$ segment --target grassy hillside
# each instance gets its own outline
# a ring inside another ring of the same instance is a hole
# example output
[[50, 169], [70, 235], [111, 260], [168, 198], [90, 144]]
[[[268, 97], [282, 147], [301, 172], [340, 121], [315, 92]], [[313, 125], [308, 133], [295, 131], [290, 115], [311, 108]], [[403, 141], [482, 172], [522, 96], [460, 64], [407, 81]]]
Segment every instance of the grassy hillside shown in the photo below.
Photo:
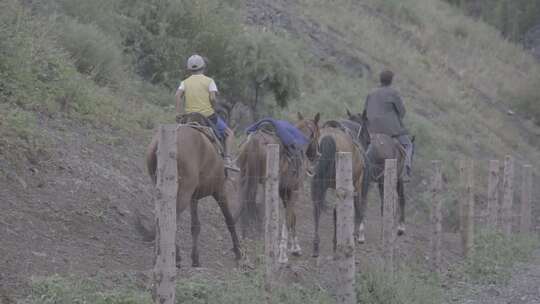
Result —
[[[87, 220], [84, 226], [92, 228], [96, 220], [85, 213], [65, 213], [54, 208], [54, 203], [77, 209], [80, 204], [102, 223], [95, 226], [126, 228], [110, 245], [98, 228], [95, 241], [105, 248], [122, 247], [119, 238], [138, 249], [148, 246], [139, 241], [123, 238], [134, 230], [123, 208], [111, 208], [117, 200], [128, 206], [145, 204], [150, 191], [141, 165], [145, 148], [138, 143], [149, 141], [150, 134], [157, 124], [174, 121], [173, 95], [176, 85], [187, 73], [183, 67], [186, 57], [196, 52], [206, 55], [210, 63], [209, 75], [215, 77], [223, 97], [230, 103], [243, 102], [260, 114], [292, 119], [297, 110], [309, 115], [320, 111], [325, 119], [344, 117], [346, 107], [360, 113], [367, 93], [376, 86], [379, 71], [388, 68], [396, 72], [396, 87], [402, 92], [408, 111], [406, 122], [417, 139], [416, 169], [410, 190], [408, 210], [415, 215], [416, 232], [422, 232], [428, 204], [427, 181], [431, 159], [443, 159], [450, 190], [457, 183], [455, 160], [467, 157], [477, 158], [478, 187], [484, 186], [486, 159], [500, 158], [509, 153], [515, 155], [519, 162], [540, 166], [540, 88], [540, 66], [523, 48], [504, 39], [495, 28], [463, 15], [459, 9], [441, 0], [368, 0], [359, 2], [350, 0], [245, 0], [203, 0], [199, 1], [179, 0], [65, 0], [43, 1], [2, 0], [0, 6], [0, 182], [8, 181], [13, 172], [39, 176], [41, 168], [53, 163], [49, 158], [81, 152], [67, 166], [59, 160], [54, 172], [63, 178], [63, 189], [69, 189], [73, 180], [87, 186], [89, 201], [73, 199], [56, 201], [52, 193], [50, 215], [41, 222], [62, 227], [75, 214]], [[78, 289], [89, 291], [85, 298], [115, 304], [116, 294], [101, 293], [105, 287], [55, 278], [35, 282], [36, 298], [29, 298], [29, 303], [37, 303], [55, 293], [66, 303], [74, 301]], [[240, 274], [229, 286], [226, 280], [211, 284], [195, 282], [181, 290], [187, 298], [219, 298], [237, 283], [252, 289], [260, 284], [259, 279], [246, 283]], [[374, 296], [400, 294], [416, 288], [388, 292], [384, 276], [366, 273], [366, 290], [376, 290]], [[6, 187], [6, 193], [20, 201], [11, 205], [22, 218], [31, 216], [22, 206], [29, 199], [25, 182], [23, 189]], [[213, 256], [222, 257], [224, 236], [205, 244]], [[305, 289], [293, 286], [290, 302], [312, 299]], [[92, 159], [84, 148], [89, 137], [107, 149], [90, 148], [96, 156]], [[49, 153], [68, 133], [70, 137], [65, 146], [72, 150]], [[454, 214], [455, 190], [446, 195], [447, 213]], [[148, 295], [136, 292], [131, 302], [148, 303]], [[73, 245], [90, 256], [95, 245]], [[424, 286], [424, 275], [413, 272], [414, 284]], [[32, 195], [39, 198], [35, 204], [41, 208], [41, 190], [34, 186]], [[310, 206], [302, 206], [302, 219], [311, 218]], [[144, 266], [138, 260], [124, 267], [139, 269]], [[95, 184], [112, 193], [95, 194]], [[412, 233], [407, 246], [420, 246]], [[221, 224], [217, 211], [211, 217], [213, 225]], [[228, 264], [214, 261], [217, 268], [227, 271]], [[42, 253], [29, 252], [30, 260]], [[211, 234], [225, 231], [216, 226]], [[110, 253], [120, 261], [125, 257]], [[207, 286], [219, 286], [211, 291]]]

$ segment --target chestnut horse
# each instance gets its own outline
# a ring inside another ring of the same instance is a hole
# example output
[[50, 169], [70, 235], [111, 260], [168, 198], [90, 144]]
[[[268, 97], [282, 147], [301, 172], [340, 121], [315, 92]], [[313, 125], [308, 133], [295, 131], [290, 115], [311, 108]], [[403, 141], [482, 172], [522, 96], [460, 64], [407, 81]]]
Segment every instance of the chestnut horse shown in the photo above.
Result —
[[[326, 197], [326, 193], [328, 189], [336, 189], [336, 153], [341, 152], [347, 152], [351, 153], [352, 159], [352, 166], [354, 193], [355, 225], [355, 238], [360, 242], [364, 242], [363, 233], [364, 227], [362, 222], [365, 206], [361, 204], [360, 196], [365, 165], [364, 160], [364, 149], [354, 142], [350, 132], [345, 131], [341, 126], [345, 124], [356, 127], [359, 131], [361, 126], [351, 121], [330, 121], [325, 123], [321, 129], [320, 141], [318, 142], [320, 154], [316, 165], [314, 169], [314, 174], [311, 187], [311, 194], [314, 210], [314, 224], [313, 257], [318, 257], [320, 240], [319, 233], [319, 221], [322, 209], [325, 209]], [[336, 249], [336, 210], [335, 207], [333, 211], [334, 223], [334, 229], [333, 248]]]
[[[198, 201], [204, 197], [211, 196], [216, 200], [225, 218], [225, 221], [231, 236], [233, 245], [233, 251], [237, 260], [241, 259], [240, 245], [235, 228], [235, 219], [238, 215], [240, 208], [236, 199], [230, 197], [236, 194], [235, 183], [225, 175], [224, 160], [208, 135], [203, 131], [213, 132], [204, 126], [208, 126], [206, 119], [203, 115], [196, 113], [184, 115], [182, 123], [177, 127], [177, 164], [178, 174], [177, 205], [176, 209], [178, 217], [189, 205], [191, 212], [191, 229], [193, 244], [191, 257], [193, 267], [200, 267], [198, 247], [198, 241], [200, 230], [200, 224], [198, 214]], [[157, 155], [158, 138], [156, 134], [147, 150], [146, 160], [149, 173], [155, 184], [156, 178]], [[176, 259], [177, 265], [179, 268], [181, 258], [178, 244], [177, 242]]]
[[241, 202], [245, 209], [242, 218], [244, 231], [248, 226], [254, 227], [249, 224], [254, 222], [260, 232], [261, 229], [262, 217], [256, 206], [256, 197], [259, 184], [263, 185], [266, 174], [266, 145], [271, 144], [280, 144], [279, 181], [279, 195], [286, 210], [286, 226], [292, 242], [290, 252], [294, 255], [301, 255], [301, 251], [296, 234], [296, 224], [295, 205], [298, 200], [299, 191], [303, 189], [306, 165], [306, 159], [313, 160], [317, 154], [317, 143], [319, 136], [319, 124], [320, 114], [316, 114], [314, 119], [306, 119], [298, 112], [298, 121], [295, 125], [305, 136], [309, 140], [309, 144], [300, 151], [301, 155], [288, 155], [279, 138], [273, 134], [259, 130], [249, 135], [247, 140], [241, 146], [239, 150], [238, 163], [241, 170]]

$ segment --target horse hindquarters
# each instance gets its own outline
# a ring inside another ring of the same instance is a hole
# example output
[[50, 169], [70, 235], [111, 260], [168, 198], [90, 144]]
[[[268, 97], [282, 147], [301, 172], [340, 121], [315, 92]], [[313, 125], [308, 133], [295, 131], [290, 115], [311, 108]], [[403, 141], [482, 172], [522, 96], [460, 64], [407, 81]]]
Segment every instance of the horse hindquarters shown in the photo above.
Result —
[[315, 223], [314, 228], [313, 253], [313, 257], [319, 257], [319, 246], [320, 242], [319, 231], [319, 222], [321, 210], [325, 208], [325, 200], [327, 189], [330, 187], [331, 183], [335, 181], [335, 167], [336, 143], [333, 137], [327, 136], [320, 141], [320, 152], [321, 154], [320, 159], [315, 169], [315, 173], [312, 181], [311, 192], [312, 199], [314, 206], [314, 221]]

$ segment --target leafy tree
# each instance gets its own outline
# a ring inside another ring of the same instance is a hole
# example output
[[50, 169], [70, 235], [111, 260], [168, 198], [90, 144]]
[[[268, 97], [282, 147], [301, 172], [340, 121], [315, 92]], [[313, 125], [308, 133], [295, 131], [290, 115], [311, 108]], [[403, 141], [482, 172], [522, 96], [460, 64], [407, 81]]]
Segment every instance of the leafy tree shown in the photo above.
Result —
[[289, 101], [299, 96], [300, 90], [300, 80], [302, 61], [297, 54], [293, 46], [271, 32], [247, 31], [234, 45], [233, 51], [236, 53], [236, 62], [235, 66], [240, 69], [239, 73], [243, 78], [242, 84], [246, 84], [244, 94], [249, 102], [247, 102], [257, 117], [260, 104], [266, 94], [271, 93], [279, 107], [286, 107]]

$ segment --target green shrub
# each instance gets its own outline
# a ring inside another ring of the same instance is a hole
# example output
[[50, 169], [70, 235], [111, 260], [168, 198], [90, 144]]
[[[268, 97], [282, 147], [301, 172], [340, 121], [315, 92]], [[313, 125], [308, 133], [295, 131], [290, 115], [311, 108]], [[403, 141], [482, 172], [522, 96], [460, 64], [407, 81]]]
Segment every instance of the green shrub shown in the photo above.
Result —
[[59, 31], [60, 35], [60, 43], [62, 47], [68, 51], [79, 72], [90, 76], [98, 83], [104, 85], [113, 85], [118, 83], [125, 77], [123, 65], [123, 56], [121, 51], [113, 39], [101, 31], [97, 26], [90, 24], [82, 24], [72, 19], [67, 19], [61, 23]]
[[[109, 290], [97, 280], [89, 279], [82, 280], [77, 278], [63, 278], [58, 275], [42, 279], [34, 279], [32, 285], [32, 293], [22, 304], [69, 304], [78, 303], [107, 304], [146, 304], [152, 303], [149, 291], [139, 289], [130, 285]], [[265, 294], [262, 284], [262, 277], [261, 273], [247, 274], [232, 273], [222, 280], [216, 279], [211, 280], [200, 278], [183, 279], [178, 281], [176, 292], [176, 303], [205, 304], [246, 304], [259, 303], [265, 299]], [[303, 303], [324, 304], [335, 303], [331, 297], [322, 291], [308, 289], [293, 283], [292, 285], [276, 289], [274, 295], [278, 303], [287, 304], [299, 304]]]
[[377, 266], [371, 265], [362, 271], [358, 278], [357, 295], [358, 303], [367, 304], [392, 304], [396, 303], [403, 304], [429, 304], [442, 302], [442, 291], [438, 279], [433, 275], [420, 272], [404, 268], [392, 275], [383, 271], [381, 266]]
[[[257, 273], [245, 274], [234, 273], [229, 275], [223, 280], [213, 280], [197, 279], [183, 280], [178, 283], [177, 290], [177, 303], [210, 304], [245, 304], [258, 303], [265, 300], [265, 296], [262, 273], [256, 272]], [[292, 284], [288, 286], [283, 286], [276, 289], [274, 295], [278, 302], [276, 303], [291, 304], [309, 303], [320, 304], [326, 304], [335, 303], [333, 299], [327, 294], [319, 290], [308, 289], [296, 284]]]

